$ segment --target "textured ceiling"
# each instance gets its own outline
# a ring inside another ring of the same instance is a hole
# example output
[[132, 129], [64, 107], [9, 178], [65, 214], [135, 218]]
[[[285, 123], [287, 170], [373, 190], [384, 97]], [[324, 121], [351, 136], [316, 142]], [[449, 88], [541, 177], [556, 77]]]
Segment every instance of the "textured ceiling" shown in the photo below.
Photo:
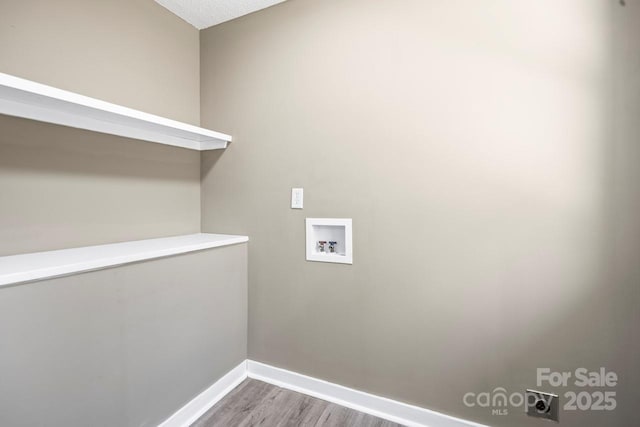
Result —
[[286, 0], [155, 0], [155, 1], [195, 27], [199, 29], [203, 29], [253, 12], [282, 2]]

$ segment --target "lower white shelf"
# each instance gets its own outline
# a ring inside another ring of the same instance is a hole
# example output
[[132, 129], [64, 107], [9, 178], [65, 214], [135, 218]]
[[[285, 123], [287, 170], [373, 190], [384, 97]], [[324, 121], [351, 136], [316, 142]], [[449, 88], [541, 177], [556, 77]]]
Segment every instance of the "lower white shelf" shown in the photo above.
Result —
[[247, 236], [199, 233], [195, 234], [179, 236], [84, 247], [0, 257], [0, 286], [5, 286], [52, 278], [125, 264], [207, 249], [247, 242], [249, 240]]

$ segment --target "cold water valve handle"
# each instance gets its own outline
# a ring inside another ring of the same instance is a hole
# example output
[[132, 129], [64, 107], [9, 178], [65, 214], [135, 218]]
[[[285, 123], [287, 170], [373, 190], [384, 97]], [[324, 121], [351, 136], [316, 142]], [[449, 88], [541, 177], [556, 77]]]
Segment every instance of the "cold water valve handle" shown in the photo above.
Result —
[[337, 242], [335, 241], [329, 241], [329, 252], [331, 253], [335, 253], [335, 248], [337, 244]]

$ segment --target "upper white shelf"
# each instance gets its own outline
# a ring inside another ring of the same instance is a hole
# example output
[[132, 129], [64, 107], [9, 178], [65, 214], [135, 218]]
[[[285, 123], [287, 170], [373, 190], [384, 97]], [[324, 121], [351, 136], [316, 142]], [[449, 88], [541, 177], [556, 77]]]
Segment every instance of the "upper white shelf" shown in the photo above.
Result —
[[186, 148], [200, 151], [226, 148], [232, 137], [228, 135], [99, 100], [9, 75], [0, 73], [0, 114], [8, 115], [130, 138]]
[[240, 243], [249, 241], [247, 236], [229, 235], [200, 233], [173, 237], [152, 239], [42, 252], [0, 257], [0, 286], [14, 285], [22, 283], [58, 277], [136, 262]]

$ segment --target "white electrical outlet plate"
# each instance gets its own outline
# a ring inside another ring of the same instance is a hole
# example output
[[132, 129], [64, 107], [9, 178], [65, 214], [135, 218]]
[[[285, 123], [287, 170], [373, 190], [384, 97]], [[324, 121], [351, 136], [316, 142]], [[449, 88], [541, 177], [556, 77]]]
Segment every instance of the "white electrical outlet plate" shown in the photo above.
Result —
[[291, 208], [294, 209], [303, 209], [303, 188], [292, 188], [291, 193]]

